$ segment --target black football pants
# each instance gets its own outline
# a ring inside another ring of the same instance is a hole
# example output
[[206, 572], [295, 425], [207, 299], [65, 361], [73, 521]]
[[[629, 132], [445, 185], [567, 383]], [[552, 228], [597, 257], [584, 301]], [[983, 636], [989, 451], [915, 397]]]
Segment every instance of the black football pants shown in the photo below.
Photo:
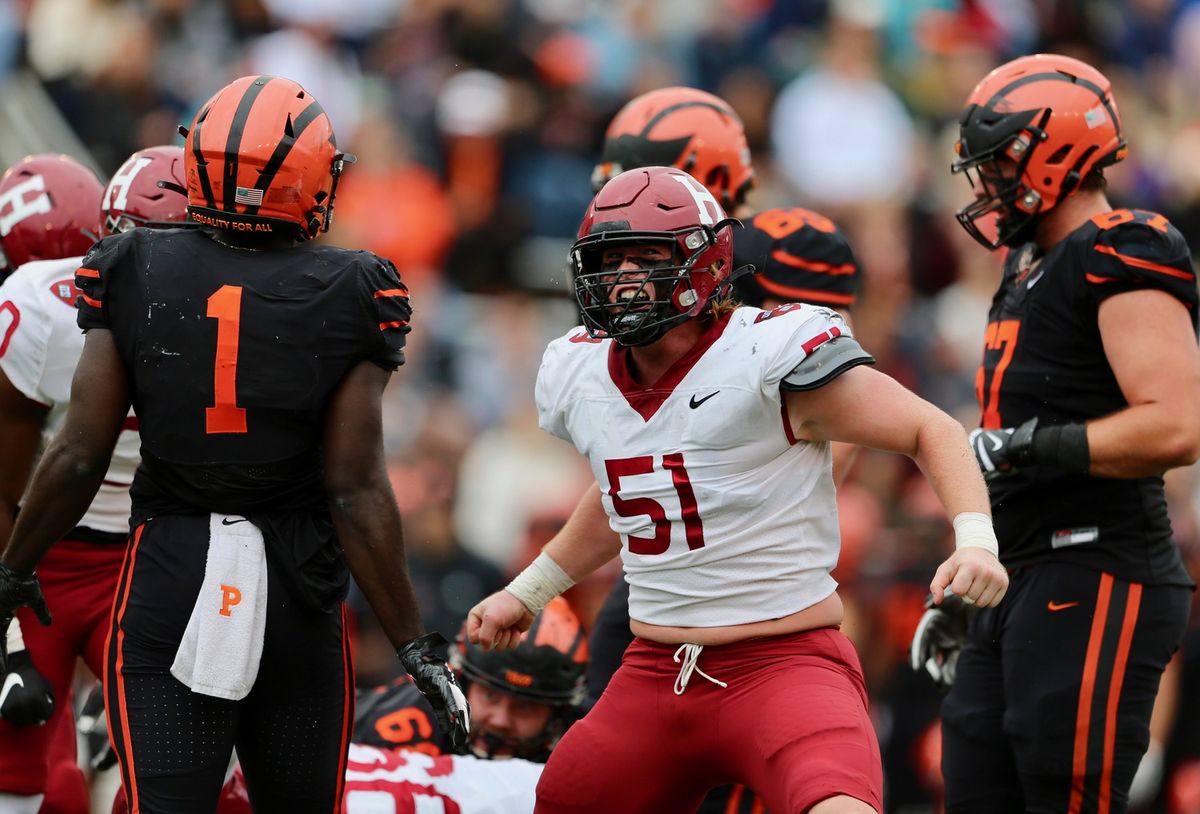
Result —
[[1150, 718], [1162, 671], [1180, 644], [1188, 620], [1190, 589], [1180, 586], [1145, 586], [1120, 580], [1109, 574], [1069, 564], [1045, 563], [1016, 570], [1001, 605], [979, 611], [958, 662], [955, 684], [942, 705], [943, 768], [947, 814], [983, 814], [1125, 812], [1130, 782], [1148, 744]]
[[354, 703], [353, 670], [343, 611], [323, 615], [294, 601], [268, 557], [268, 609], [261, 665], [252, 691], [242, 700], [232, 701], [195, 693], [169, 673], [203, 579], [208, 543], [208, 517], [167, 516], [153, 519], [136, 529], [120, 577], [106, 654], [105, 689], [110, 736], [120, 760], [123, 782], [131, 810], [149, 814], [213, 814], [234, 747], [244, 771], [251, 803], [256, 812], [332, 813], [339, 811]]

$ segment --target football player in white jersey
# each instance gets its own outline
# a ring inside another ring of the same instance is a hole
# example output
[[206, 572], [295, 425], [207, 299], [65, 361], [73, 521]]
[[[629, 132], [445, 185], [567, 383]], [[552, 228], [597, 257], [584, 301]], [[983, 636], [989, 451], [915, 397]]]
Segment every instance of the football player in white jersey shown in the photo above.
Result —
[[[181, 147], [155, 147], [132, 155], [104, 188], [87, 167], [65, 156], [30, 156], [11, 168], [0, 182], [0, 247], [15, 270], [0, 288], [0, 448], [0, 548], [8, 540], [14, 516], [38, 452], [60, 427], [66, 412], [74, 370], [84, 344], [76, 320], [74, 275], [83, 255], [99, 235], [143, 225], [178, 225], [185, 218]], [[67, 702], [77, 656], [99, 675], [114, 590], [125, 549], [130, 507], [128, 489], [139, 459], [136, 420], [131, 414], [121, 434], [103, 485], [79, 526], [53, 548], [38, 569], [48, 611], [53, 613], [53, 627], [38, 625], [31, 610], [23, 607], [7, 631], [8, 660], [0, 695], [0, 812], [88, 812], [87, 792], [74, 759], [74, 722]]]
[[573, 443], [590, 459], [598, 484], [542, 554], [506, 588], [478, 604], [469, 615], [469, 636], [486, 647], [510, 648], [548, 600], [619, 553], [630, 585], [631, 626], [637, 637], [601, 700], [560, 742], [539, 782], [537, 813], [693, 811], [709, 788], [736, 781], [754, 789], [773, 811], [882, 812], [882, 771], [857, 655], [838, 629], [843, 610], [831, 574], [840, 544], [829, 445], [834, 440], [907, 454], [923, 469], [955, 526], [957, 549], [937, 570], [929, 587], [939, 603], [948, 589], [984, 607], [998, 603], [1008, 583], [997, 557], [986, 491], [959, 423], [878, 371], [835, 311], [791, 303], [769, 311], [731, 305], [723, 297], [730, 272], [733, 222], [703, 185], [677, 168], [650, 167], [624, 172], [607, 183], [589, 206], [572, 253], [576, 295], [585, 323], [547, 347], [535, 392], [542, 428]]

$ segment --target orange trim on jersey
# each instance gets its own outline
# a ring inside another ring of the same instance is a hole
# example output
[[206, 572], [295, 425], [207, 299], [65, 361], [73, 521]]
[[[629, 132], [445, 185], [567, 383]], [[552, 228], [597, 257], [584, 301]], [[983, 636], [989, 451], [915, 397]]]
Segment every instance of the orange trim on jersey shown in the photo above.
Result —
[[408, 320], [397, 320], [395, 321], [379, 323], [379, 328], [381, 331], [393, 328], [400, 328], [405, 327], [410, 324]]
[[821, 305], [845, 306], [854, 305], [857, 296], [836, 293], [819, 290], [787, 286], [768, 279], [763, 274], [756, 274], [754, 279], [766, 291], [777, 296], [786, 298], [790, 301], [797, 301], [813, 303]]
[[1133, 635], [1139, 611], [1143, 585], [1131, 582], [1129, 590], [1110, 683], [1106, 710], [1103, 757], [1097, 814], [1108, 814], [1111, 802], [1111, 784], [1116, 731], [1118, 706]]
[[1111, 594], [1113, 578], [1110, 574], [1102, 573], [1087, 647], [1077, 710], [1076, 729], [1073, 753], [1072, 782], [1067, 814], [1080, 814], [1086, 777], [1090, 714], [1094, 692], [1097, 666], [1099, 659]]
[[75, 273], [75, 275], [90, 278], [99, 279], [101, 275], [98, 270], [85, 267], [80, 267]]
[[1194, 274], [1176, 268], [1126, 255], [1120, 253], [1111, 247], [1097, 244], [1094, 248], [1098, 252], [1115, 257], [1127, 265], [1152, 271], [1180, 279], [1189, 280], [1194, 279]]
[[[134, 570], [141, 537], [145, 527], [144, 522], [134, 531], [132, 544], [127, 555], [128, 565], [124, 583], [114, 600], [114, 619], [115, 633], [116, 661], [114, 669], [117, 683], [118, 713], [122, 733], [123, 751], [121, 762], [129, 783], [128, 794], [129, 814], [140, 814], [140, 809], [132, 745], [130, 739], [130, 727], [126, 702], [124, 675], [122, 671], [124, 658], [124, 633], [121, 625], [131, 591]], [[111, 731], [114, 724], [110, 715], [107, 721], [111, 740], [115, 743]], [[121, 604], [117, 607], [118, 598]]]
[[727, 804], [724, 810], [724, 814], [736, 814], [739, 810], [745, 786], [738, 784], [733, 786], [728, 799]]
[[81, 292], [80, 296], [84, 301], [87, 304], [95, 308], [102, 308], [102, 301], [100, 300], [94, 299], [85, 294]]
[[401, 297], [406, 298], [410, 295], [407, 289], [390, 289], [386, 290], [378, 290], [374, 292], [374, 298], [397, 297]]
[[853, 275], [856, 271], [854, 264], [846, 263], [834, 266], [830, 264], [817, 261], [810, 261], [792, 254], [782, 249], [776, 249], [771, 253], [771, 258], [786, 266], [802, 269], [820, 274], [841, 275]]
[[750, 814], [766, 814], [765, 805], [762, 800], [762, 799], [756, 796], [752, 805]]
[[1088, 282], [1095, 284], [1102, 284], [1114, 282], [1118, 282], [1117, 278], [1104, 277], [1090, 273], [1086, 273], [1085, 277]]
[[341, 630], [344, 670], [343, 703], [343, 718], [339, 764], [337, 774], [337, 784], [332, 814], [341, 814], [350, 740], [352, 732], [354, 716], [355, 686], [352, 650], [350, 646], [349, 623], [346, 605], [344, 601], [341, 605], [342, 632]]

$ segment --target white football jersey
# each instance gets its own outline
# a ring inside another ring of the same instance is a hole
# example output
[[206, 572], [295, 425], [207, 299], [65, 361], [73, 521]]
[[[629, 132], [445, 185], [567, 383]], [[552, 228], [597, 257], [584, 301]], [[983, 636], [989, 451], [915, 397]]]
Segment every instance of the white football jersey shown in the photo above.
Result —
[[351, 743], [347, 767], [343, 811], [347, 814], [500, 814], [532, 814], [535, 804], [535, 791], [544, 765], [518, 759], [485, 760], [470, 756], [448, 755], [433, 757], [413, 750], [387, 750]]
[[[83, 349], [84, 336], [76, 323], [74, 276], [82, 257], [30, 262], [18, 268], [0, 287], [0, 369], [19, 392], [49, 409], [42, 430], [42, 449], [64, 423], [74, 371]], [[119, 437], [109, 469], [97, 495], [79, 525], [103, 532], [128, 533], [130, 510], [129, 488], [140, 459], [136, 420], [131, 413]]]
[[833, 310], [791, 303], [769, 312], [745, 306], [712, 325], [696, 347], [652, 386], [639, 386], [628, 373], [628, 351], [608, 339], [592, 339], [578, 327], [546, 348], [535, 392], [541, 428], [574, 444], [590, 461], [613, 529], [621, 535], [631, 617], [655, 625], [705, 627], [748, 623], [781, 617], [818, 603], [837, 588], [830, 572], [836, 564], [840, 542], [829, 444], [794, 440], [779, 384], [804, 358], [828, 340], [851, 332]]
[[[345, 814], [532, 814], [535, 804], [535, 792], [544, 765], [519, 759], [485, 760], [471, 756], [447, 755], [434, 757], [415, 750], [392, 750], [350, 743], [341, 811]], [[239, 764], [225, 785], [217, 811], [221, 814], [248, 814], [250, 810], [243, 772]]]

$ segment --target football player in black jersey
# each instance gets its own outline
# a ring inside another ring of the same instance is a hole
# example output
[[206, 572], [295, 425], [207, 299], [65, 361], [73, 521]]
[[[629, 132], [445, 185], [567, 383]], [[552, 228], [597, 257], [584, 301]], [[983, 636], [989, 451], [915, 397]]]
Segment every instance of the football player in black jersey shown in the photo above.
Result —
[[[464, 627], [450, 651], [450, 662], [471, 704], [470, 750], [478, 757], [489, 759], [515, 757], [543, 763], [568, 726], [576, 719], [584, 694], [584, 673], [588, 656], [586, 634], [566, 600], [560, 597], [549, 603], [538, 615], [520, 645], [509, 651], [486, 650], [467, 641]], [[452, 752], [448, 737], [432, 725], [430, 704], [406, 676], [387, 684], [359, 693], [352, 742], [389, 749], [413, 749], [435, 755]]]
[[17, 606], [44, 607], [34, 567], [48, 547], [74, 525], [98, 488], [130, 403], [139, 417], [143, 459], [132, 485], [131, 543], [117, 588], [104, 677], [107, 716], [131, 808], [145, 812], [212, 812], [235, 745], [256, 811], [329, 812], [340, 800], [353, 714], [353, 671], [342, 609], [350, 568], [409, 672], [457, 746], [465, 747], [467, 704], [446, 664], [427, 652], [441, 637], [424, 634], [404, 559], [399, 513], [385, 472], [380, 397], [392, 371], [400, 365], [411, 312], [407, 292], [391, 264], [374, 255], [306, 242], [328, 227], [338, 177], [345, 161], [323, 108], [297, 83], [274, 76], [249, 76], [231, 82], [201, 107], [186, 135], [185, 162], [189, 215], [202, 229], [132, 230], [103, 239], [86, 255], [77, 274], [79, 325], [88, 333], [65, 426], [43, 456], [0, 564], [0, 635]]
[[931, 610], [914, 646], [914, 667], [958, 659], [952, 687], [943, 704], [943, 765], [947, 812], [1122, 812], [1131, 780], [1149, 740], [1148, 724], [1161, 673], [1183, 636], [1192, 586], [1173, 541], [1161, 476], [1167, 469], [1192, 464], [1200, 453], [1200, 355], [1197, 351], [1197, 287], [1189, 249], [1180, 233], [1159, 213], [1110, 207], [1102, 169], [1124, 158], [1127, 149], [1109, 82], [1097, 69], [1058, 54], [1021, 57], [994, 70], [977, 85], [963, 111], [954, 170], [969, 177], [977, 198], [956, 215], [963, 227], [985, 247], [1008, 249], [1002, 280], [991, 307], [977, 389], [983, 419], [971, 442], [990, 489], [1001, 558], [1012, 574], [1009, 594], [998, 607], [978, 611], [961, 643], [943, 609]]

